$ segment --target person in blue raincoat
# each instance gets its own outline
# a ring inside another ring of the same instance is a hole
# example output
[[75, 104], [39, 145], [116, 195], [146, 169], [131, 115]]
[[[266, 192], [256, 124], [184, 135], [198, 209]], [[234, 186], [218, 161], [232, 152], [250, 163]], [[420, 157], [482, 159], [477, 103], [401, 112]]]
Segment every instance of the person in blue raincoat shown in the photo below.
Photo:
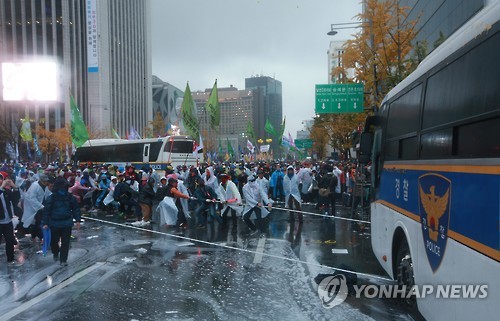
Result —
[[[74, 224], [73, 219], [76, 223], [77, 228], [79, 230], [81, 218], [80, 208], [76, 199], [68, 190], [68, 185], [66, 180], [59, 176], [55, 181], [52, 189], [52, 193], [44, 202], [42, 222], [43, 229], [51, 229], [51, 249], [55, 261], [59, 260], [62, 266], [66, 266], [69, 250], [70, 240], [72, 228]], [[61, 246], [58, 245], [61, 240]]]

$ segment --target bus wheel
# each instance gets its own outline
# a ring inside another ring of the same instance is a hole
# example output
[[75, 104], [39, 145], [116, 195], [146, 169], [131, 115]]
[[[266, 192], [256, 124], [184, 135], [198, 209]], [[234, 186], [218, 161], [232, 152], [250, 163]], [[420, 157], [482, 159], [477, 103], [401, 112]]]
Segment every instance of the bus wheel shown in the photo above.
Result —
[[416, 306], [416, 298], [414, 294], [410, 295], [409, 294], [411, 290], [414, 285], [414, 279], [413, 264], [407, 240], [404, 237], [403, 240], [397, 251], [397, 259], [396, 263], [397, 273], [397, 280], [399, 286], [406, 286], [406, 290], [405, 295], [404, 302], [408, 305], [413, 307]]

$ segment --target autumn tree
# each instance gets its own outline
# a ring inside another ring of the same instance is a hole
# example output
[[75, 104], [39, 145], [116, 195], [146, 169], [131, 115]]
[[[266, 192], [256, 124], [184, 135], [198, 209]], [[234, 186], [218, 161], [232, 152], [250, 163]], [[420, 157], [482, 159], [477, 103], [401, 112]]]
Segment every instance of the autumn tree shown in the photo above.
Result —
[[62, 161], [66, 151], [67, 146], [71, 145], [71, 137], [69, 131], [66, 127], [58, 128], [53, 131], [47, 130], [41, 126], [36, 126], [35, 132], [37, 139], [38, 144], [40, 151], [46, 155], [46, 160], [47, 162], [56, 158], [56, 152], [59, 152], [59, 161]]
[[[332, 71], [331, 75], [345, 83], [363, 83], [365, 88], [364, 105], [367, 107], [363, 113], [349, 114], [321, 114], [316, 120], [312, 131], [322, 132], [321, 128], [325, 129], [328, 134], [330, 145], [348, 157], [353, 142], [352, 133], [363, 124], [366, 117], [374, 107], [379, 106], [384, 96], [395, 86], [415, 69], [419, 62], [426, 53], [426, 44], [422, 43], [412, 54], [412, 42], [416, 36], [415, 21], [407, 21], [407, 14], [408, 8], [399, 6], [399, 0], [378, 1], [374, 0], [367, 0], [365, 11], [357, 16], [361, 26], [361, 31], [353, 35], [353, 39], [346, 42], [342, 56], [342, 65]], [[354, 77], [349, 79], [349, 71], [354, 69]]]
[[326, 145], [330, 143], [329, 134], [327, 128], [324, 126], [315, 126], [313, 125], [310, 130], [310, 139], [312, 139], [313, 143], [313, 150], [316, 151], [316, 152], [318, 159], [323, 159], [326, 155]]
[[160, 112], [158, 111], [155, 115], [154, 119], [153, 120], [148, 122], [148, 127], [144, 128], [144, 135], [149, 138], [165, 136], [167, 134], [171, 134], [171, 132], [166, 133], [166, 123], [162, 116]]
[[379, 106], [382, 99], [389, 91], [414, 70], [416, 66], [413, 62], [410, 54], [412, 50], [412, 42], [416, 35], [416, 21], [407, 21], [408, 7], [401, 7], [398, 0], [379, 1], [375, 0], [367, 0], [365, 11], [357, 16], [362, 26], [362, 30], [354, 35], [354, 39], [346, 41], [342, 57], [343, 65], [333, 71], [334, 75], [348, 75], [347, 69], [354, 68], [354, 79], [347, 79], [347, 82], [361, 82], [365, 84], [365, 88], [370, 94], [365, 97], [365, 106]]
[[316, 118], [311, 130], [311, 138], [313, 139], [315, 148], [318, 152], [318, 158], [319, 156], [319, 147], [315, 147], [326, 143], [342, 154], [344, 158], [349, 158], [349, 150], [352, 146], [352, 132], [354, 131], [363, 124], [367, 114], [365, 113], [346, 113], [344, 114], [322, 114]]

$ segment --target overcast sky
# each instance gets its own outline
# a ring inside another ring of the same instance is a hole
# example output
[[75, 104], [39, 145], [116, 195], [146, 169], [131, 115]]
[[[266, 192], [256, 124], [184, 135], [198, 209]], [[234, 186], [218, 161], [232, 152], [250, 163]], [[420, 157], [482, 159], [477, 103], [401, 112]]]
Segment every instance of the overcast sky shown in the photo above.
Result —
[[192, 91], [202, 90], [212, 87], [216, 78], [219, 88], [232, 85], [240, 89], [245, 88], [245, 78], [257, 75], [272, 76], [283, 83], [283, 114], [286, 118], [286, 131], [296, 137], [296, 131], [303, 129], [302, 121], [314, 117], [315, 84], [327, 83], [327, 52], [330, 40], [341, 40], [349, 38], [356, 30], [346, 30], [333, 37], [326, 35], [331, 23], [351, 22], [361, 10], [360, 0], [151, 0], [152, 22], [152, 46], [153, 74], [184, 91], [187, 80]]

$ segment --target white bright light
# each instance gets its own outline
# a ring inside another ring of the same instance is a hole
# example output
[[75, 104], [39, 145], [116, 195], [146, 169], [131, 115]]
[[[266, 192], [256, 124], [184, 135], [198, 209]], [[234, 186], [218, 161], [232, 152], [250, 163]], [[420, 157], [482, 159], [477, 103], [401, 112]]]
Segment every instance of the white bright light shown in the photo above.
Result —
[[59, 89], [57, 64], [54, 62], [27, 62], [23, 63], [2, 63], [2, 67], [3, 101], [58, 101], [58, 87]]

